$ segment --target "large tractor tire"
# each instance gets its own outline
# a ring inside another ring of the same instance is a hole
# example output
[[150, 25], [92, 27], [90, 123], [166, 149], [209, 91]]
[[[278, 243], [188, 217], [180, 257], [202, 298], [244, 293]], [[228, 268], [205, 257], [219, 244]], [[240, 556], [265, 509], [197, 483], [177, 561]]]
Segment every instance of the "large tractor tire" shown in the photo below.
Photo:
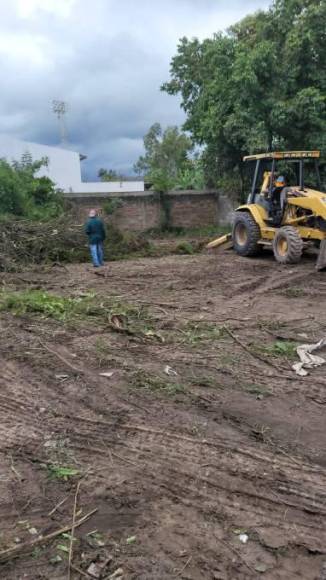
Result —
[[232, 233], [233, 247], [237, 254], [244, 256], [252, 256], [257, 255], [260, 251], [260, 247], [258, 243], [261, 237], [260, 228], [252, 216], [249, 212], [240, 212], [240, 211], [235, 214]]
[[302, 255], [303, 249], [303, 242], [298, 232], [294, 227], [290, 226], [284, 226], [279, 229], [275, 235], [273, 242], [273, 248], [274, 256], [277, 262], [284, 264], [296, 263], [300, 261]]

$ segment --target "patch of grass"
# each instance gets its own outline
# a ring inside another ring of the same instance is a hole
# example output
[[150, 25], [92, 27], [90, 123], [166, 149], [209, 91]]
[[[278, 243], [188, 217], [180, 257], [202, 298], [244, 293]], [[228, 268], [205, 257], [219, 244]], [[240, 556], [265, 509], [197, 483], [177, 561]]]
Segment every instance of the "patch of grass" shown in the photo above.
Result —
[[184, 337], [182, 341], [188, 343], [186, 344], [195, 345], [200, 342], [205, 341], [212, 341], [222, 339], [225, 335], [225, 329], [214, 324], [208, 323], [200, 323], [190, 322], [186, 324], [185, 329], [180, 329], [180, 331]]
[[296, 353], [297, 343], [292, 341], [276, 341], [274, 344], [269, 347], [266, 347], [266, 351], [271, 353], [272, 355], [277, 356], [294, 357]]
[[175, 251], [176, 254], [187, 255], [192, 255], [195, 253], [195, 249], [191, 242], [186, 241], [182, 241], [184, 242], [181, 242], [176, 246]]
[[72, 312], [76, 307], [76, 300], [52, 295], [46, 292], [35, 290], [25, 290], [27, 291], [7, 292], [3, 292], [0, 296], [0, 310], [5, 311], [5, 310], [10, 311], [17, 315], [21, 315], [29, 313], [34, 314], [39, 314], [47, 318], [53, 318], [57, 320], [65, 320]]
[[25, 290], [12, 292], [4, 291], [0, 293], [0, 311], [9, 311], [18, 316], [25, 315], [35, 315], [44, 318], [51, 318], [60, 322], [69, 322], [93, 318], [100, 322], [107, 322], [113, 316], [123, 318], [126, 325], [131, 321], [137, 324], [145, 315], [145, 310], [141, 307], [135, 307], [125, 303], [122, 303], [113, 298], [103, 297], [91, 293], [80, 297], [64, 297], [38, 290]]
[[201, 377], [196, 377], [191, 379], [191, 384], [194, 386], [202, 387], [207, 388], [222, 389], [225, 387], [221, 383], [217, 382], [217, 380], [211, 377], [208, 377], [205, 376]]
[[78, 469], [70, 467], [71, 466], [64, 466], [52, 464], [48, 464], [47, 467], [48, 472], [50, 480], [51, 479], [62, 480], [67, 481], [72, 478], [76, 476], [80, 475], [80, 471]]
[[269, 355], [275, 357], [295, 358], [296, 354], [296, 349], [298, 345], [296, 342], [292, 341], [278, 340], [272, 344], [267, 346], [256, 345], [255, 350], [256, 350], [266, 355]]
[[132, 388], [148, 390], [147, 391], [165, 394], [172, 396], [185, 392], [185, 387], [181, 384], [168, 378], [164, 379], [156, 375], [152, 375], [145, 371], [138, 370], [132, 377], [131, 382]]
[[257, 396], [261, 396], [265, 397], [273, 395], [272, 394], [270, 390], [264, 386], [259, 384], [253, 383], [242, 383], [241, 388], [246, 392]]
[[300, 297], [305, 295], [305, 292], [303, 288], [293, 286], [293, 287], [286, 288], [284, 291], [284, 295], [290, 298], [295, 298]]

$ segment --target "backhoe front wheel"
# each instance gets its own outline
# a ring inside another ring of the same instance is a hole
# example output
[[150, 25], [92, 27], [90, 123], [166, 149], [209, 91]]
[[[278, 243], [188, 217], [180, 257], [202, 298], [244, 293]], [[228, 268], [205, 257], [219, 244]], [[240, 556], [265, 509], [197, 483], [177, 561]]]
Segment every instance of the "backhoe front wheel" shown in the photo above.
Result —
[[242, 212], [238, 211], [235, 215], [233, 226], [232, 235], [233, 246], [236, 253], [242, 256], [252, 256], [258, 254], [260, 250], [258, 243], [261, 237], [260, 228], [250, 213], [246, 212]]
[[294, 227], [290, 226], [284, 226], [279, 229], [276, 233], [273, 242], [273, 248], [274, 256], [277, 262], [284, 264], [296, 263], [300, 261], [302, 255], [303, 247], [303, 242], [298, 232]]

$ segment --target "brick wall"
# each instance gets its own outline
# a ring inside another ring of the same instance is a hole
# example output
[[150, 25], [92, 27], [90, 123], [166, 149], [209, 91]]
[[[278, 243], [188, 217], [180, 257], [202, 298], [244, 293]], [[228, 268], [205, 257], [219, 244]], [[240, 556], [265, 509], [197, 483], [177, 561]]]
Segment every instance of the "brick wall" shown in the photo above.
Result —
[[[122, 230], [143, 231], [160, 227], [162, 210], [159, 193], [145, 191], [119, 194], [66, 194], [67, 199], [72, 202], [79, 220], [86, 219], [89, 209], [96, 208], [101, 212], [105, 201], [115, 197], [121, 199], [123, 204], [110, 218], [113, 224]], [[193, 228], [211, 225], [219, 225], [229, 222], [232, 206], [228, 199], [213, 191], [182, 191], [169, 193], [171, 225], [175, 227]]]
[[218, 224], [218, 203], [217, 194], [213, 192], [206, 193], [189, 191], [190, 192], [179, 192], [169, 194], [171, 202], [171, 226], [178, 227], [193, 228]]
[[116, 211], [112, 217], [112, 220], [119, 229], [135, 231], [144, 231], [158, 227], [160, 222], [160, 207], [159, 196], [157, 194], [146, 197], [144, 196], [129, 197], [128, 200], [124, 200], [124, 205]]

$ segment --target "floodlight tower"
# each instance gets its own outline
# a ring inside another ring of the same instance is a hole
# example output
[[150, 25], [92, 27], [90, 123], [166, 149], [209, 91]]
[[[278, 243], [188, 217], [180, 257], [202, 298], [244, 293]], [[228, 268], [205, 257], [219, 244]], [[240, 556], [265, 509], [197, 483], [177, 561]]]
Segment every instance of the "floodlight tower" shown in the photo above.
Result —
[[57, 117], [59, 122], [60, 129], [61, 143], [64, 144], [67, 142], [67, 133], [65, 121], [65, 115], [68, 109], [68, 106], [66, 102], [58, 100], [53, 100], [52, 103], [52, 109], [54, 113]]

